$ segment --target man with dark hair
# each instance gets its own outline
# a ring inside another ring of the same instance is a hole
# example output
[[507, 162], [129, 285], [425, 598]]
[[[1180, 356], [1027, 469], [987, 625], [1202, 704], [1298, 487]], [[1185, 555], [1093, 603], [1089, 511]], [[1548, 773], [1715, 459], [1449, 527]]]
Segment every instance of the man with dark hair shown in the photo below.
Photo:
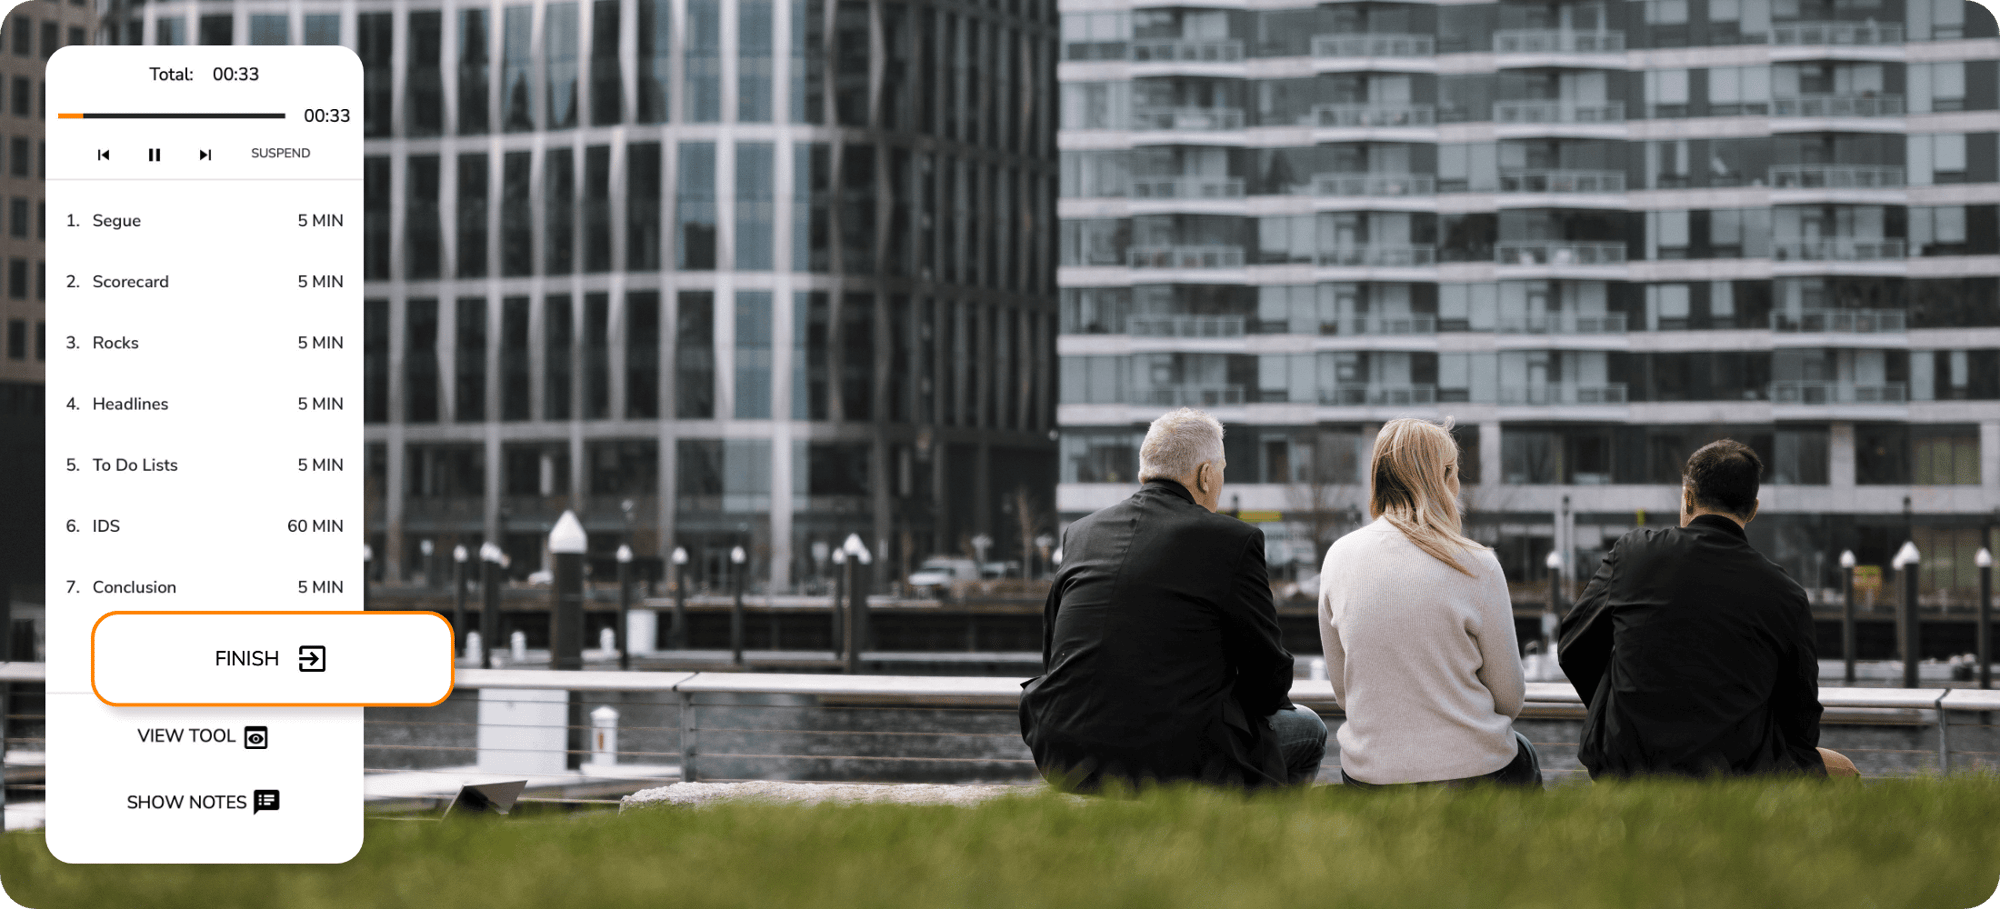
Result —
[[1762, 461], [1750, 447], [1726, 438], [1702, 447], [1689, 459], [1683, 476], [1679, 527], [1634, 529], [1616, 543], [1561, 626], [1559, 661], [1588, 709], [1577, 756], [1595, 779], [1659, 774], [1693, 776], [1781, 773], [1853, 775], [1851, 762], [1818, 746], [1817, 662], [1811, 613], [1803, 588], [1750, 546], [1744, 527], [1756, 516]]

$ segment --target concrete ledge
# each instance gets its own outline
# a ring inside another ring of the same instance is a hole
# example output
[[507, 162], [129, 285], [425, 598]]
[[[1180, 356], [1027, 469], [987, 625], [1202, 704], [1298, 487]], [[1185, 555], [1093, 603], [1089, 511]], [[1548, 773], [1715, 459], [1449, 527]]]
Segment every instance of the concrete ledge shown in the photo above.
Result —
[[750, 781], [726, 783], [683, 782], [636, 792], [621, 799], [620, 812], [638, 808], [697, 808], [730, 803], [753, 803], [806, 805], [829, 804], [885, 804], [973, 806], [1005, 796], [1047, 793], [1047, 784], [869, 784]]

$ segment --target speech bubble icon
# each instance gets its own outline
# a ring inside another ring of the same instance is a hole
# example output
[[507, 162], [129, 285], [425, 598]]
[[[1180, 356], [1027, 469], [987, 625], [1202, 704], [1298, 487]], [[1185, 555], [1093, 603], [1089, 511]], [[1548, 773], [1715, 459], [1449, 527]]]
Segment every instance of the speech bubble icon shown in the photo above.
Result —
[[277, 811], [280, 807], [280, 790], [253, 790], [253, 814], [268, 810]]

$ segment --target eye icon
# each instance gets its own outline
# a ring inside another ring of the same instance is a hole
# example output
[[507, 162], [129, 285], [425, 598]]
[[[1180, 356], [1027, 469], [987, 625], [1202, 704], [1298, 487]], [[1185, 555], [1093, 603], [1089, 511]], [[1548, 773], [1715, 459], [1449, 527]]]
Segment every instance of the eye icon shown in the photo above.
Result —
[[246, 726], [244, 730], [244, 748], [249, 749], [268, 749], [268, 728], [264, 726]]

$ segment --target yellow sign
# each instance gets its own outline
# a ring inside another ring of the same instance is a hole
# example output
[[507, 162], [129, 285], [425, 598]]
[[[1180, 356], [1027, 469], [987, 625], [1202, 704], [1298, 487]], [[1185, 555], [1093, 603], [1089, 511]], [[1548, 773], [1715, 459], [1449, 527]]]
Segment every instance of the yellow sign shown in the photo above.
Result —
[[1246, 510], [1238, 512], [1238, 517], [1241, 521], [1254, 523], [1277, 522], [1283, 520], [1282, 512], [1276, 511], [1252, 511]]
[[1857, 565], [1854, 569], [1854, 588], [1857, 593], [1879, 593], [1882, 586], [1882, 568], [1878, 565]]

